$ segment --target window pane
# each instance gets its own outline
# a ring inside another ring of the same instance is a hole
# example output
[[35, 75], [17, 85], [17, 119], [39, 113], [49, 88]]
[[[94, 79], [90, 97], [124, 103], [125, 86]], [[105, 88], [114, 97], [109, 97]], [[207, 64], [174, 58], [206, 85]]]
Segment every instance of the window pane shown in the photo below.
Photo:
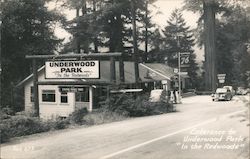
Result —
[[61, 95], [61, 103], [68, 103], [68, 99], [67, 92], [62, 92]]
[[43, 90], [42, 97], [42, 101], [45, 102], [55, 102], [55, 91], [53, 90]]
[[30, 88], [30, 101], [33, 102], [34, 102], [34, 87], [32, 85]]
[[68, 103], [68, 99], [67, 96], [61, 96], [61, 103]]
[[89, 88], [85, 87], [87, 88], [84, 88], [83, 92], [76, 92], [75, 95], [76, 102], [89, 102]]

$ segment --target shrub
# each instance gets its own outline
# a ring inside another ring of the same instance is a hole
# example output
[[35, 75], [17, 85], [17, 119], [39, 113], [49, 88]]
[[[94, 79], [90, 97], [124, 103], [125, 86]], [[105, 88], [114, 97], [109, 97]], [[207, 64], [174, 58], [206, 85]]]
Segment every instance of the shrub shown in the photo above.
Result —
[[29, 117], [21, 115], [17, 115], [19, 116], [12, 116], [12, 117], [8, 119], [2, 120], [0, 124], [1, 138], [1, 142], [9, 141], [8, 140], [9, 138], [14, 137], [23, 136], [38, 133], [48, 131], [50, 128], [43, 122], [38, 118], [33, 117]]
[[75, 110], [71, 115], [70, 113], [69, 119], [70, 121], [76, 124], [83, 125], [81, 124], [85, 124], [84, 123], [83, 117], [88, 114], [88, 112], [87, 108], [83, 108]]
[[49, 129], [52, 130], [64, 129], [68, 127], [70, 123], [68, 118], [64, 119], [63, 119], [59, 117], [56, 118], [51, 120], [48, 120], [44, 122]]
[[126, 116], [121, 115], [115, 112], [113, 112], [108, 110], [102, 109], [97, 110], [99, 111], [93, 112], [92, 112], [83, 117], [84, 122], [88, 125], [97, 125], [99, 124], [108, 123], [116, 121], [120, 121], [126, 118]]
[[8, 119], [12, 116], [10, 115], [9, 115], [2, 111], [0, 111], [0, 120]]
[[137, 117], [151, 115], [155, 115], [169, 112], [173, 111], [173, 105], [169, 103], [167, 98], [166, 97], [167, 92], [163, 91], [160, 102], [150, 102], [148, 101], [149, 97], [149, 95], [141, 95], [136, 98], [135, 99], [132, 95], [124, 94], [119, 94], [113, 95], [110, 99], [110, 101], [106, 101], [103, 106], [106, 109], [114, 112], [124, 116]]

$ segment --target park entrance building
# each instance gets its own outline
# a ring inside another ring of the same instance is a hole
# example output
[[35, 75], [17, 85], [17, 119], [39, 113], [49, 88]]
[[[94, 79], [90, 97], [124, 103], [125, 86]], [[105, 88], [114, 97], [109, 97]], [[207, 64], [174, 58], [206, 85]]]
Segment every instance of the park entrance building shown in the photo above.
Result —
[[[39, 115], [41, 118], [48, 119], [55, 117], [66, 117], [74, 111], [81, 108], [86, 107], [90, 111], [99, 107], [99, 102], [105, 100], [110, 92], [114, 90], [124, 90], [133, 89], [140, 85], [141, 90], [145, 91], [149, 91], [156, 88], [170, 87], [170, 83], [171, 79], [174, 75], [173, 69], [163, 64], [153, 63], [155, 64], [139, 64], [139, 76], [140, 82], [135, 85], [134, 66], [134, 62], [124, 61], [123, 64], [124, 73], [123, 78], [125, 79], [121, 79], [119, 61], [114, 62], [114, 70], [112, 74], [112, 66], [110, 60], [99, 60], [99, 78], [70, 78], [66, 79], [54, 78], [46, 78], [46, 70], [45, 66], [40, 67], [37, 72], [38, 84], [38, 93], [39, 111]], [[25, 111], [33, 111], [34, 107], [34, 89], [33, 74], [32, 74], [18, 84], [19, 88], [21, 85], [24, 89], [24, 99]], [[112, 82], [110, 82], [112, 77], [111, 74], [114, 75], [113, 79], [116, 79]]]

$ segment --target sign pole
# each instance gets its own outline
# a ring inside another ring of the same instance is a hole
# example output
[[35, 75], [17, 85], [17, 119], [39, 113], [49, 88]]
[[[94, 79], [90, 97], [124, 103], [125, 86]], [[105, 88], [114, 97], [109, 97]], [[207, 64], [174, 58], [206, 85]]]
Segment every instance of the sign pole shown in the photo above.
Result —
[[116, 81], [116, 74], [115, 61], [114, 57], [110, 57], [110, 81], [113, 83], [117, 82]]
[[39, 117], [39, 103], [38, 88], [38, 79], [37, 66], [36, 59], [34, 59], [32, 60], [33, 70], [33, 81], [34, 97], [34, 104], [35, 116]]
[[180, 97], [181, 99], [181, 56], [179, 51], [178, 56], [178, 68], [179, 66], [178, 70], [179, 68], [178, 75], [179, 79], [178, 77], [179, 81], [178, 79], [179, 85], [179, 100], [181, 101]]

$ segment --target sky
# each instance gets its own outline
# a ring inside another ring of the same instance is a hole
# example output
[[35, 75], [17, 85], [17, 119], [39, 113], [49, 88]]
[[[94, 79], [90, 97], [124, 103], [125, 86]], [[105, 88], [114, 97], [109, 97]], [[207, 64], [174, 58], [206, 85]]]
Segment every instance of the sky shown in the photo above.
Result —
[[[156, 8], [151, 7], [151, 10], [154, 10], [153, 17], [153, 20], [162, 27], [166, 25], [166, 21], [168, 20], [173, 10], [176, 9], [181, 8], [183, 5], [183, 0], [159, 0], [154, 3], [154, 6], [155, 4]], [[196, 26], [196, 21], [198, 20], [199, 16], [198, 14], [195, 14], [191, 12], [185, 11], [183, 13], [183, 17], [186, 21], [188, 26], [192, 27], [190, 28], [195, 28]], [[157, 10], [159, 11], [163, 14], [154, 14], [156, 11]]]
[[[149, 9], [152, 10], [152, 20], [158, 25], [163, 29], [167, 24], [167, 20], [168, 20], [173, 10], [177, 8], [181, 8], [183, 5], [183, 0], [159, 0], [154, 3], [154, 7], [151, 6]], [[185, 20], [188, 26], [189, 26], [192, 28], [196, 28], [197, 24], [198, 23], [196, 23], [199, 17], [199, 15], [188, 11], [184, 11], [183, 13], [183, 17]], [[69, 38], [71, 35], [64, 30], [58, 27], [57, 28], [55, 31], [55, 34], [60, 38], [65, 38], [65, 42], [69, 40]], [[194, 48], [197, 56], [197, 62], [200, 62], [205, 59], [203, 55], [204, 53], [203, 49], [201, 50], [197, 47]], [[66, 16], [69, 21], [75, 17], [75, 11], [73, 10], [66, 10], [66, 9], [62, 11]], [[52, 3], [48, 6], [50, 10], [56, 7], [55, 3]], [[156, 14], [159, 13], [161, 14]]]

